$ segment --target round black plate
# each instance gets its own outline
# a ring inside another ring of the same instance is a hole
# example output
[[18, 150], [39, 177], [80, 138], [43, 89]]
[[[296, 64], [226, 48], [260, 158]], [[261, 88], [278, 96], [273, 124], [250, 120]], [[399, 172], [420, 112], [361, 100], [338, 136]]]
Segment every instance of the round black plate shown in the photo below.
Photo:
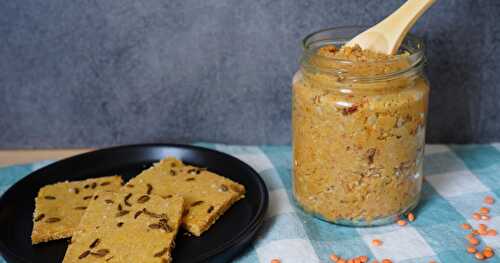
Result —
[[173, 252], [174, 262], [227, 262], [249, 243], [262, 223], [268, 203], [268, 195], [266, 187], [263, 181], [251, 167], [236, 158], [226, 154], [212, 150], [194, 146], [166, 144], [149, 144], [117, 147], [99, 150], [79, 155], [57, 162], [35, 171], [12, 186], [0, 199], [0, 249], [2, 254], [8, 262], [22, 262], [51, 263], [62, 262], [67, 245], [68, 239], [49, 242], [32, 246], [30, 239], [32, 227], [32, 214], [34, 210], [34, 200], [39, 189], [45, 185], [67, 180], [79, 180], [116, 174], [120, 174], [127, 180], [138, 174], [153, 163], [167, 156], [174, 156], [189, 164], [204, 167], [223, 176], [227, 177], [244, 185], [247, 191], [246, 198], [239, 201], [224, 214], [211, 228], [200, 237], [188, 236], [181, 229], [176, 240], [176, 246]]

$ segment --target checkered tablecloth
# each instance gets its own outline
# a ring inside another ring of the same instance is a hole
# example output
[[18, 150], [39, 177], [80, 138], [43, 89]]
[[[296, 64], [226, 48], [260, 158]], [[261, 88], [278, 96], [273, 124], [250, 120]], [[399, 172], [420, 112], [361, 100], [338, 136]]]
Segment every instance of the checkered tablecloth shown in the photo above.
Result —
[[[471, 214], [479, 209], [485, 196], [492, 195], [497, 199], [497, 203], [491, 206], [491, 220], [487, 221], [487, 226], [500, 230], [500, 144], [478, 145], [430, 145], [426, 146], [425, 177], [421, 203], [415, 211], [416, 221], [404, 227], [395, 225], [367, 228], [356, 228], [333, 225], [314, 218], [303, 212], [293, 204], [291, 193], [291, 148], [287, 146], [243, 146], [200, 144], [235, 156], [246, 162], [257, 170], [266, 182], [270, 195], [270, 205], [263, 227], [251, 247], [234, 261], [239, 263], [270, 262], [271, 259], [278, 258], [284, 263], [301, 262], [329, 262], [329, 255], [333, 252], [347, 258], [366, 254], [371, 259], [389, 258], [396, 262], [419, 262], [426, 263], [432, 260], [445, 263], [476, 262], [465, 250], [466, 241], [463, 237], [468, 233], [460, 228], [461, 223], [468, 222], [476, 228], [479, 223], [471, 218]], [[49, 162], [42, 162], [30, 164], [0, 168], [0, 191], [4, 191], [19, 179]], [[480, 238], [482, 245], [486, 244], [500, 251], [500, 236]], [[374, 239], [383, 240], [383, 246], [377, 248], [370, 243]], [[500, 257], [496, 256], [485, 262], [500, 262]]]

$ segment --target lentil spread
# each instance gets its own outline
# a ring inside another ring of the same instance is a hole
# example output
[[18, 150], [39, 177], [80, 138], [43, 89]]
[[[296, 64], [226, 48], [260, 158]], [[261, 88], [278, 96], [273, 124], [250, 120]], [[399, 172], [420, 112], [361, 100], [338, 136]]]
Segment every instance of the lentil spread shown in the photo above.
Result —
[[292, 121], [293, 125], [293, 185], [294, 197], [302, 208], [326, 220], [334, 222], [361, 225], [372, 225], [377, 220], [395, 218], [414, 207], [419, 200], [422, 178], [422, 164], [429, 86], [421, 71], [415, 69], [408, 52], [397, 55], [384, 55], [361, 49], [359, 46], [338, 48], [333, 45], [324, 45], [317, 48], [302, 60], [302, 67], [294, 77]]

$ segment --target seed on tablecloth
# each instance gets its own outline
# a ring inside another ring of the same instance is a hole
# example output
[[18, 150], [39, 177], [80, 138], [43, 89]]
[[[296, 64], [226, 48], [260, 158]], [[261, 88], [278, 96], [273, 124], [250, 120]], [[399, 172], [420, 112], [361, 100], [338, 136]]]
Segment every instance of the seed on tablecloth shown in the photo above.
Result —
[[494, 256], [494, 254], [493, 250], [489, 250], [485, 249], [484, 251], [483, 249], [483, 256], [486, 258], [490, 258]]
[[489, 213], [490, 211], [490, 209], [486, 207], [482, 207], [479, 209], [479, 213], [484, 215]]
[[362, 255], [364, 256], [359, 256], [358, 258], [361, 263], [364, 263], [368, 262], [368, 256]]
[[372, 244], [375, 246], [381, 246], [383, 242], [382, 241], [378, 239], [374, 239], [373, 241], [372, 239]]
[[472, 218], [475, 220], [480, 220], [481, 219], [481, 215], [478, 213], [476, 212], [472, 214]]
[[476, 253], [477, 251], [476, 247], [472, 246], [468, 246], [466, 250], [467, 250], [467, 253], [472, 254]]
[[480, 243], [478, 239], [476, 238], [471, 238], [468, 240], [471, 245], [478, 245]]
[[484, 199], [484, 203], [491, 205], [492, 204], [496, 201], [495, 200], [492, 196], [486, 196]]
[[410, 212], [411, 213], [408, 213], [407, 217], [409, 219], [407, 220], [411, 222], [415, 221], [415, 217], [413, 213]]

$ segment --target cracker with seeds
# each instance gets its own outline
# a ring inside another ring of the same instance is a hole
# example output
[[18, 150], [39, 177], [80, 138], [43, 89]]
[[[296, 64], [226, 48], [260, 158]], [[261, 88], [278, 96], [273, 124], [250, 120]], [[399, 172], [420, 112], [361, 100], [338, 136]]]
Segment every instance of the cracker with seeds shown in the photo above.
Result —
[[185, 211], [181, 226], [196, 236], [200, 236], [205, 231], [229, 208], [237, 201], [244, 198], [245, 190], [244, 186], [224, 177], [220, 176], [205, 169], [183, 164], [181, 161], [174, 158], [166, 158], [141, 173], [126, 184], [123, 191], [128, 191], [138, 193], [152, 193], [160, 195], [167, 198], [172, 195], [176, 194], [184, 197], [185, 203]]
[[35, 209], [33, 217], [33, 228], [31, 238], [33, 244], [70, 237], [73, 233], [78, 225], [82, 217], [89, 202], [93, 199], [98, 197], [95, 192], [101, 190], [119, 190], [123, 182], [120, 176], [110, 176], [80, 181], [63, 182], [45, 186], [40, 189], [38, 195], [35, 200]]
[[183, 207], [183, 197], [176, 196], [166, 199], [155, 195], [121, 192], [117, 193], [111, 192], [99, 192], [99, 199], [92, 200], [82, 219], [78, 229], [73, 236], [62, 263], [84, 263], [88, 262], [97, 263], [101, 262], [112, 263], [124, 263], [151, 262], [164, 263], [171, 262], [171, 251], [175, 245], [174, 240], [181, 222]]

